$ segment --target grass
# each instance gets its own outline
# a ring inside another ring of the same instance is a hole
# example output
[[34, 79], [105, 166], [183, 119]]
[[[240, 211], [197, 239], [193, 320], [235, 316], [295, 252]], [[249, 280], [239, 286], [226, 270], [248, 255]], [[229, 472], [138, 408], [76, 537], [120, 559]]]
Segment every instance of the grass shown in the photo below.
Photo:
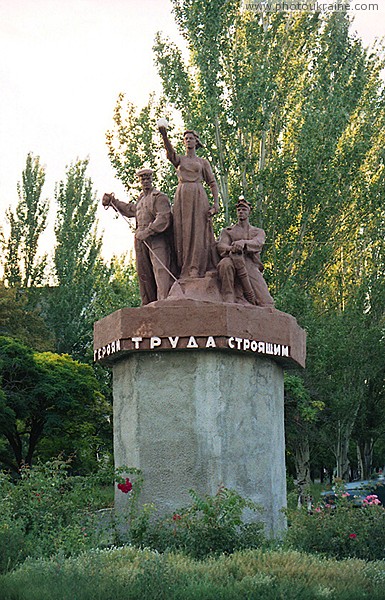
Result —
[[262, 598], [266, 600], [310, 600], [326, 598], [330, 600], [384, 600], [385, 562], [380, 561], [369, 563], [357, 560], [334, 561], [293, 551], [245, 551], [202, 561], [196, 561], [181, 554], [168, 553], [160, 554], [147, 550], [139, 550], [129, 547], [117, 549], [87, 551], [76, 558], [65, 559], [58, 557], [47, 560], [28, 560], [19, 569], [0, 577], [0, 600], [203, 600], [249, 600]]

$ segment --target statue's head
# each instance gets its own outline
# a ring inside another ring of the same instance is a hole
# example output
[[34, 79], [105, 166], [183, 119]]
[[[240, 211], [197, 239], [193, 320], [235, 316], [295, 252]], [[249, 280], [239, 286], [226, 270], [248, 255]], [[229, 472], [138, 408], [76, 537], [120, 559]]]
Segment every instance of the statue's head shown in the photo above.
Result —
[[193, 130], [186, 130], [183, 135], [184, 141], [186, 148], [191, 147], [191, 146], [187, 145], [195, 141], [194, 147], [197, 149], [203, 147], [203, 145], [200, 140], [197, 132]]
[[152, 188], [153, 182], [153, 170], [149, 168], [140, 168], [136, 173], [137, 177], [138, 177], [144, 191]]
[[251, 211], [252, 207], [251, 203], [246, 200], [243, 196], [240, 196], [236, 205], [237, 215], [240, 220], [242, 220], [248, 217]]

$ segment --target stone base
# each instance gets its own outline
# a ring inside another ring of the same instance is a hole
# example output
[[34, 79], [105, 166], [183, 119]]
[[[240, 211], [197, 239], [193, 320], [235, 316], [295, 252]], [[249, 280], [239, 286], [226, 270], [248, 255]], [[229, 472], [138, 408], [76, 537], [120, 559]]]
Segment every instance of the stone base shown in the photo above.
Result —
[[[157, 350], [171, 351], [175, 348], [183, 353], [194, 345], [193, 335], [198, 347], [205, 349], [209, 343], [208, 338], [213, 338], [214, 342], [211, 347], [232, 353], [237, 352], [259, 354], [264, 354], [263, 349], [280, 364], [286, 368], [291, 367], [305, 366], [306, 348], [306, 333], [298, 325], [294, 317], [273, 308], [220, 302], [198, 301], [191, 298], [176, 299], [172, 297], [137, 308], [125, 308], [118, 310], [94, 324], [94, 342], [95, 360], [111, 366], [129, 353], [139, 351], [145, 352]], [[191, 279], [194, 284], [191, 288], [189, 280], [180, 281], [172, 293], [178, 294], [182, 286], [186, 293], [193, 293], [196, 279]], [[201, 278], [200, 284], [215, 294], [210, 277]]]
[[[124, 355], [113, 366], [114, 424], [114, 450], [116, 467], [126, 465], [141, 468], [144, 478], [143, 503], [155, 503], [162, 513], [169, 513], [192, 502], [187, 490], [194, 488], [198, 493], [214, 495], [221, 483], [258, 503], [264, 508], [262, 516], [268, 535], [278, 535], [286, 525], [281, 509], [286, 505], [286, 486], [284, 440], [283, 368], [271, 359], [246, 354], [226, 353], [213, 349], [202, 350], [155, 352], [136, 352]], [[116, 508], [118, 512], [125, 506], [126, 496], [116, 489]]]
[[[114, 422], [114, 449], [116, 466], [136, 467], [142, 470], [144, 477], [143, 503], [155, 503], [162, 513], [169, 513], [190, 503], [189, 489], [194, 489], [200, 494], [214, 495], [221, 483], [260, 504], [264, 509], [263, 517], [268, 535], [279, 535], [286, 523], [281, 510], [286, 504], [286, 478], [285, 469], [283, 368], [305, 367], [306, 335], [293, 317], [273, 308], [218, 302], [218, 290], [209, 274], [206, 278], [180, 281], [171, 292], [176, 296], [138, 308], [123, 308], [95, 323], [94, 340], [95, 360], [113, 368]], [[116, 510], [121, 510], [128, 498], [116, 489]], [[193, 298], [197, 289], [211, 300], [203, 301]]]
[[192, 300], [221, 303], [222, 302], [222, 298], [219, 287], [217, 275], [216, 271], [214, 272], [207, 272], [205, 277], [197, 278], [189, 278], [181, 279], [175, 282], [172, 287], [166, 301], [171, 302], [175, 300]]

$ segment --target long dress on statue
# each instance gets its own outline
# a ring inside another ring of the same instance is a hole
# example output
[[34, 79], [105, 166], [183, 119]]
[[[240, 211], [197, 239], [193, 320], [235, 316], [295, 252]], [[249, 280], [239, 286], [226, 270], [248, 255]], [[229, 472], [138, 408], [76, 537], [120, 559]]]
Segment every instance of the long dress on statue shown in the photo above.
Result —
[[167, 151], [167, 156], [176, 169], [179, 183], [175, 194], [173, 209], [174, 239], [177, 265], [180, 278], [193, 277], [203, 277], [207, 271], [214, 270], [217, 262], [216, 245], [211, 219], [207, 218], [210, 207], [207, 195], [202, 183], [203, 180], [212, 190], [216, 183], [210, 164], [207, 160], [197, 156], [191, 157], [183, 155], [179, 155], [172, 149]]

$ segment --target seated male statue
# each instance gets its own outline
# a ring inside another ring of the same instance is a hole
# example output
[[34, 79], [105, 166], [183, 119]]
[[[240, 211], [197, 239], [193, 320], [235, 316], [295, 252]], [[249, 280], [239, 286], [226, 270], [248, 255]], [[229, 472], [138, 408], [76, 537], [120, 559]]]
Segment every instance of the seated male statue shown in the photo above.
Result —
[[274, 302], [268, 290], [267, 285], [262, 275], [263, 267], [260, 256], [265, 240], [265, 232], [261, 229], [251, 225], [249, 221], [251, 205], [241, 196], [236, 206], [238, 221], [235, 225], [222, 229], [217, 245], [217, 249], [221, 259], [217, 267], [221, 286], [222, 299], [226, 302], [234, 302], [274, 308]]

